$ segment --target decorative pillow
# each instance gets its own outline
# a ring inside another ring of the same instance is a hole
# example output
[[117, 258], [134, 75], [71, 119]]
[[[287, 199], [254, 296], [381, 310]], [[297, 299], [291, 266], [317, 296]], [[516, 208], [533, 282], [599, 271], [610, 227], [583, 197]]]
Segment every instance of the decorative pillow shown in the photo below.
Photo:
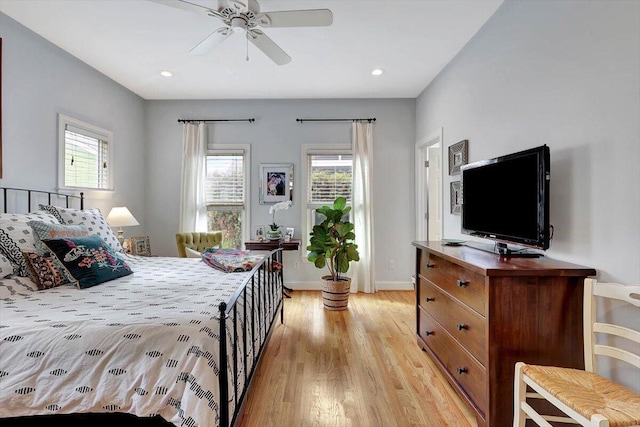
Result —
[[35, 246], [39, 255], [44, 255], [47, 251], [43, 244], [40, 241], [44, 239], [55, 239], [71, 237], [81, 237], [90, 235], [88, 228], [83, 224], [76, 225], [56, 224], [50, 224], [39, 221], [28, 221], [27, 223], [32, 229], [35, 242]]
[[203, 254], [193, 249], [186, 247], [185, 246], [186, 257], [189, 258], [201, 258]]
[[41, 241], [64, 268], [70, 281], [81, 289], [90, 287], [121, 277], [132, 274], [130, 267], [120, 258], [110, 245], [97, 235], [88, 235], [90, 236], [58, 239], [45, 239]]
[[70, 283], [64, 271], [50, 254], [42, 255], [35, 253], [30, 253], [24, 252], [23, 254], [31, 279], [37, 286], [39, 290], [51, 288]]
[[13, 267], [9, 260], [4, 256], [5, 255], [0, 254], [0, 278], [3, 278], [11, 274], [13, 274]]
[[58, 224], [59, 222], [53, 215], [47, 212], [40, 211], [26, 214], [0, 214], [0, 250], [8, 259], [12, 265], [14, 274], [24, 277], [28, 277], [28, 273], [25, 261], [21, 252], [36, 252], [35, 241], [31, 227], [26, 223], [33, 220], [51, 224]]
[[218, 270], [229, 273], [251, 271], [255, 265], [259, 263], [264, 257], [263, 255], [255, 255], [249, 252], [233, 249], [220, 249], [208, 248], [203, 252], [202, 257], [203, 261], [210, 266]]
[[62, 224], [84, 224], [91, 234], [96, 234], [103, 238], [116, 252], [124, 252], [122, 246], [99, 209], [95, 208], [86, 210], [81, 210], [70, 208], [66, 208], [48, 205], [40, 205], [40, 208], [57, 216]]

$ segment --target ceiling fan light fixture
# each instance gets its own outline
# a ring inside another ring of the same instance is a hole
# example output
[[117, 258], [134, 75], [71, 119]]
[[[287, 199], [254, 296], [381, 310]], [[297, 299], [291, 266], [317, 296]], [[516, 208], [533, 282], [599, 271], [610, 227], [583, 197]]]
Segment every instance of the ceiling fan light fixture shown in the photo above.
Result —
[[238, 33], [242, 33], [246, 32], [248, 24], [246, 20], [241, 17], [235, 17], [230, 20], [230, 26], [233, 32]]
[[160, 74], [164, 77], [172, 77], [173, 75], [173, 73], [169, 71], [165, 70], [161, 71]]
[[378, 68], [371, 70], [371, 74], [374, 76], [379, 76], [383, 74], [385, 72], [382, 69]]

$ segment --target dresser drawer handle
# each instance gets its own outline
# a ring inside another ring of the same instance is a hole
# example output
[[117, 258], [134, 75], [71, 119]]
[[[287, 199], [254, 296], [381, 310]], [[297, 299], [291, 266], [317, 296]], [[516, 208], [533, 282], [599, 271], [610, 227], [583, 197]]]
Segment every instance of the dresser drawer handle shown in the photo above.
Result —
[[427, 302], [435, 301], [435, 298], [433, 297], [426, 297], [425, 300]]
[[461, 375], [467, 373], [468, 373], [468, 369], [466, 368], [461, 367], [457, 367], [457, 371], [459, 375]]
[[432, 331], [425, 331], [425, 335], [427, 336], [434, 335], [434, 332]]
[[457, 329], [460, 331], [465, 330], [469, 328], [468, 325], [462, 324], [463, 323], [458, 323], [457, 325]]
[[427, 269], [435, 268], [435, 264], [429, 263], [427, 263], [426, 266]]
[[457, 282], [457, 286], [460, 287], [466, 287], [469, 283], [469, 281], [468, 280], [464, 280], [458, 279]]

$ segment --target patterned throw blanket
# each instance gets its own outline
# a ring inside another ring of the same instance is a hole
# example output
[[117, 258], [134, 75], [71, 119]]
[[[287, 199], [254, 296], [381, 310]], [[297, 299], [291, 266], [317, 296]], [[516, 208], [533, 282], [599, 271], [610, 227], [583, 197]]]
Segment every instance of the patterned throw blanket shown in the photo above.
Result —
[[264, 255], [252, 254], [251, 252], [234, 249], [223, 249], [207, 248], [202, 254], [203, 261], [210, 266], [216, 269], [227, 273], [251, 271], [255, 265], [256, 265], [263, 259]]

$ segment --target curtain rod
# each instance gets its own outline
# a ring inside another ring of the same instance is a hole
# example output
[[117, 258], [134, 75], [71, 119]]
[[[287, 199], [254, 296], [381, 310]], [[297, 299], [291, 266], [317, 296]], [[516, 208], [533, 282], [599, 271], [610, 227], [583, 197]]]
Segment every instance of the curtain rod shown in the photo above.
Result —
[[250, 123], [251, 123], [255, 122], [255, 118], [247, 118], [245, 119], [178, 119], [179, 124], [180, 123], [184, 123], [203, 122], [241, 122], [246, 121]]
[[351, 119], [345, 118], [323, 119], [316, 119], [312, 118], [310, 119], [305, 119], [297, 118], [296, 121], [302, 123], [308, 121], [315, 121], [319, 122], [324, 121], [353, 121], [351, 122], [360, 121], [367, 121], [371, 123], [376, 121], [376, 120], [375, 116], [374, 118], [355, 118]]

